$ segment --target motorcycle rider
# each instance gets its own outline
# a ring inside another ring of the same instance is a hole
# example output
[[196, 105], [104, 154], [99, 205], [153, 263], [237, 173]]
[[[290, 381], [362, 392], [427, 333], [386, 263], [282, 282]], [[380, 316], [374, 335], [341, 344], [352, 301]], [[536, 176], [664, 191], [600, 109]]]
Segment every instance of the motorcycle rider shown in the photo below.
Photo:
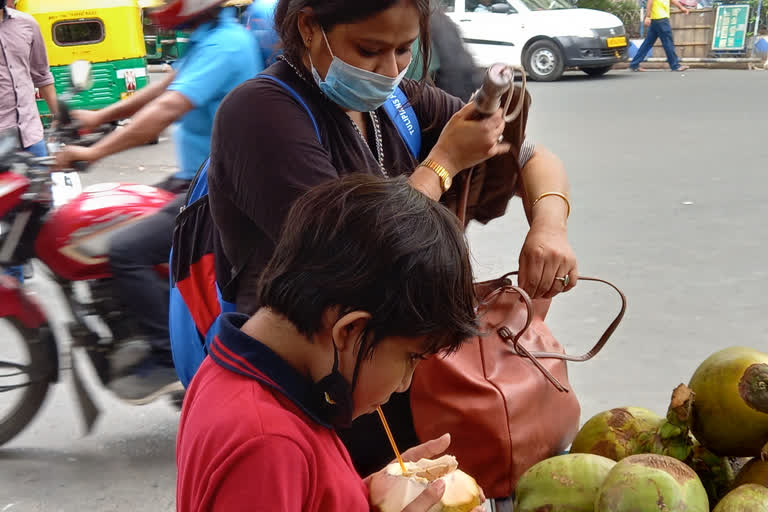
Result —
[[142, 330], [151, 348], [148, 355], [132, 369], [132, 373], [113, 379], [109, 386], [120, 398], [135, 404], [147, 403], [166, 393], [180, 388], [171, 355], [168, 328], [168, 281], [157, 274], [155, 266], [167, 263], [171, 247], [174, 219], [184, 201], [184, 192], [209, 153], [213, 119], [219, 104], [229, 91], [262, 70], [263, 62], [255, 39], [236, 19], [235, 9], [221, 6], [225, 0], [170, 0], [150, 14], [154, 23], [164, 28], [191, 28], [190, 44], [185, 54], [163, 79], [144, 88], [124, 100], [98, 111], [73, 111], [71, 115], [87, 129], [131, 116], [131, 124], [110, 134], [91, 147], [68, 146], [56, 155], [57, 168], [70, 168], [75, 161], [93, 163], [105, 157], [155, 140], [164, 129], [175, 122], [174, 135], [179, 171], [157, 186], [178, 194], [177, 198], [160, 211], [119, 231], [110, 241], [109, 260], [114, 279], [115, 292], [122, 306]]

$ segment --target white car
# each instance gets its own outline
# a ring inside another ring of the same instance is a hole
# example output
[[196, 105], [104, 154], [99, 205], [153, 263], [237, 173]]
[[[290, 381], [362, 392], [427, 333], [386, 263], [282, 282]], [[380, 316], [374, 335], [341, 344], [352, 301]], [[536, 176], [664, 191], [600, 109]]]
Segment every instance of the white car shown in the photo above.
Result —
[[486, 67], [496, 62], [503, 62], [514, 65], [522, 65], [531, 78], [542, 81], [558, 80], [566, 68], [577, 68], [592, 76], [599, 76], [610, 70], [613, 64], [627, 59], [628, 43], [624, 25], [618, 17], [606, 12], [588, 9], [573, 8], [566, 0], [440, 0], [441, 7], [459, 28], [463, 39], [478, 65]]

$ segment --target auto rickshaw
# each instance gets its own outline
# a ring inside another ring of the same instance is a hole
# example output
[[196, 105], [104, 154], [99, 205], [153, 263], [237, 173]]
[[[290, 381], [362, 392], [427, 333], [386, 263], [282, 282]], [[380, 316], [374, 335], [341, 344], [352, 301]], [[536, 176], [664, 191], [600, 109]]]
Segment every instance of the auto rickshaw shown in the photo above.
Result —
[[[93, 64], [93, 87], [74, 96], [71, 104], [73, 108], [93, 110], [103, 108], [124, 98], [147, 85], [149, 80], [140, 8], [137, 0], [71, 0], [64, 2], [57, 0], [17, 0], [17, 9], [32, 15], [39, 24], [46, 46], [51, 71], [54, 77], [57, 94], [64, 94], [69, 87], [68, 65], [77, 60], [87, 60]], [[52, 117], [44, 101], [38, 97], [38, 109], [45, 126], [49, 125]]]
[[[165, 30], [154, 25], [151, 19], [147, 14], [147, 9], [157, 8], [165, 4], [165, 0], [138, 0], [143, 13], [144, 36], [147, 59], [149, 63], [168, 63], [174, 61], [184, 55], [189, 43], [189, 32], [184, 30]], [[236, 7], [238, 11], [238, 18], [247, 6], [251, 4], [253, 0], [229, 0], [222, 5], [226, 7]]]
[[188, 44], [188, 36], [184, 30], [169, 30], [160, 28], [153, 24], [152, 20], [149, 16], [147, 10], [160, 7], [165, 3], [164, 0], [138, 0], [139, 5], [142, 10], [142, 18], [147, 61], [150, 63], [165, 63], [173, 61], [182, 55]]

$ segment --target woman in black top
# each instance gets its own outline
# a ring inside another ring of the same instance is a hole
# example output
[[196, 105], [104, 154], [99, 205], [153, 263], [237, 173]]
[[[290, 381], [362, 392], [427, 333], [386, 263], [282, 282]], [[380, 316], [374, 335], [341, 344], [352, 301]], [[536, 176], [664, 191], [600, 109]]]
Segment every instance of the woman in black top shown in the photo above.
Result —
[[[219, 236], [216, 259], [229, 262], [227, 268], [217, 268], [219, 284], [224, 284], [224, 298], [235, 302], [240, 312], [251, 314], [257, 309], [255, 290], [258, 276], [273, 252], [281, 226], [290, 206], [306, 189], [354, 171], [392, 176], [408, 175], [413, 186], [437, 201], [441, 198], [451, 177], [490, 158], [505, 159], [512, 146], [501, 138], [505, 125], [501, 111], [480, 121], [473, 118], [473, 107], [423, 82], [398, 79], [410, 64], [412, 43], [419, 38], [426, 67], [429, 54], [429, 0], [279, 0], [274, 21], [283, 42], [283, 57], [264, 72], [283, 82], [257, 77], [234, 90], [221, 104], [214, 125], [209, 183], [210, 206]], [[527, 144], [513, 152], [523, 161], [508, 163], [511, 180], [519, 167], [524, 210], [531, 224], [520, 255], [520, 283], [532, 297], [549, 297], [572, 288], [578, 279], [576, 259], [567, 239], [568, 181], [561, 162], [549, 151]], [[367, 418], [342, 435], [361, 474], [370, 474], [392, 458], [377, 418]], [[421, 153], [416, 157], [411, 154], [393, 122], [380, 107], [398, 84], [411, 103], [421, 128]], [[402, 448], [416, 444], [406, 395], [390, 401], [387, 412]], [[301, 103], [286, 89], [285, 84], [298, 93]]]

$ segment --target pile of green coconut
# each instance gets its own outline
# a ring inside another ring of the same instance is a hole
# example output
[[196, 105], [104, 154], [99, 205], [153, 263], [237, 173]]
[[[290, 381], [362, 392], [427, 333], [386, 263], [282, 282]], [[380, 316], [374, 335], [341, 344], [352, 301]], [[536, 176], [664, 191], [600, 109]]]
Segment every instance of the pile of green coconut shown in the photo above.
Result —
[[698, 367], [687, 386], [682, 384], [675, 389], [666, 416], [662, 417], [649, 410], [637, 407], [622, 407], [599, 413], [586, 422], [574, 440], [569, 454], [553, 457], [531, 467], [520, 479], [516, 489], [515, 512], [732, 512], [768, 512], [768, 354], [744, 347], [732, 347], [713, 354]]

